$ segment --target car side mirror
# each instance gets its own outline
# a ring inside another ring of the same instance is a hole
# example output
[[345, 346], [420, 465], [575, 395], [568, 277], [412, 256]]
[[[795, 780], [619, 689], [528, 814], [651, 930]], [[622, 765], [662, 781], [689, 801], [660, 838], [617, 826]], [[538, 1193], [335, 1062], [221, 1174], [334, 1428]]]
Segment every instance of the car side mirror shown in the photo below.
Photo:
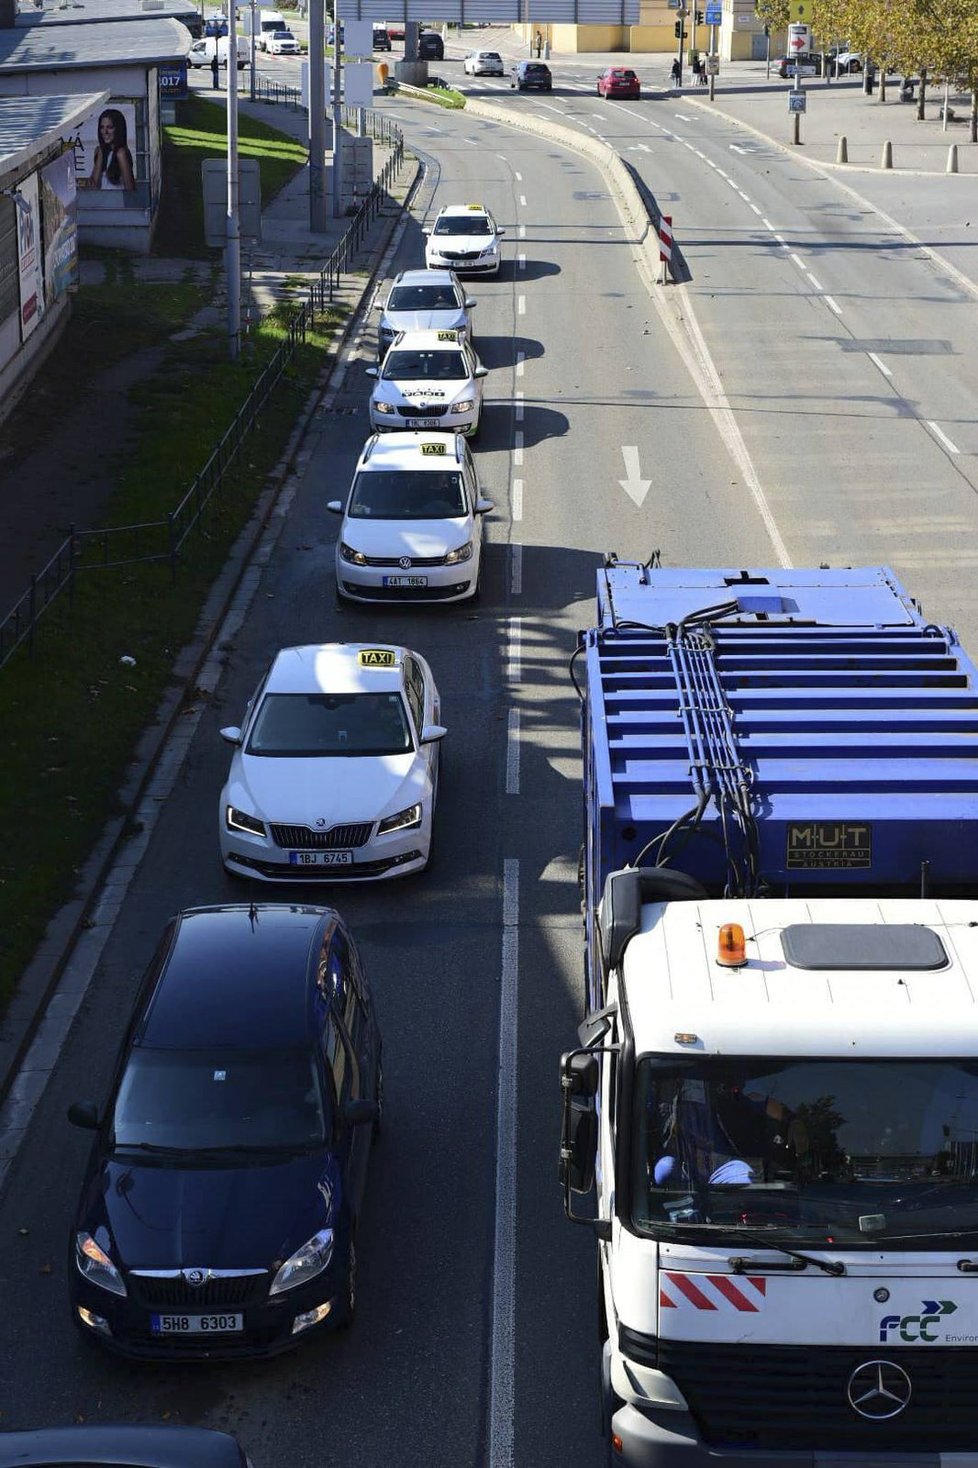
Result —
[[377, 378], [379, 374], [377, 366], [368, 366], [365, 370], [365, 375], [372, 378]]
[[502, 237], [506, 235], [507, 231], [505, 228], [497, 228], [496, 233], [498, 237]]
[[476, 503], [475, 509], [477, 514], [485, 514], [489, 513], [495, 508], [494, 501], [483, 496], [479, 496]]
[[378, 301], [373, 304], [373, 309], [377, 311], [382, 311], [384, 308], [384, 302]]
[[240, 745], [242, 737], [242, 730], [236, 726], [229, 726], [220, 730], [220, 737], [230, 744], [235, 745]]
[[338, 500], [328, 501], [326, 506], [327, 510], [335, 514], [343, 514], [343, 502]]
[[429, 228], [422, 229], [422, 235], [427, 237], [432, 234], [432, 230]]
[[469, 297], [465, 299], [464, 304], [467, 309], [472, 309], [478, 304], [477, 299]]
[[76, 1102], [69, 1105], [67, 1112], [67, 1118], [71, 1124], [84, 1129], [96, 1130], [99, 1125], [99, 1115], [97, 1106], [92, 1102]]
[[475, 378], [483, 378], [489, 375], [489, 369], [481, 365], [475, 368], [474, 375]]
[[365, 1099], [355, 1099], [346, 1102], [342, 1109], [342, 1119], [348, 1126], [357, 1126], [376, 1122], [380, 1114], [380, 1109], [377, 1101]]
[[423, 725], [420, 741], [422, 745], [438, 742], [444, 738], [448, 731], [446, 727], [437, 724]]

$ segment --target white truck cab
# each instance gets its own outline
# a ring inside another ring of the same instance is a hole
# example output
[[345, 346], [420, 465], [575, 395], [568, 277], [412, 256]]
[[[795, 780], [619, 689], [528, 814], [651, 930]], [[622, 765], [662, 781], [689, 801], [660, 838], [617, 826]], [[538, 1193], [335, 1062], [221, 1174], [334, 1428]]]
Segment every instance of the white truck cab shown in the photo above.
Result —
[[599, 1252], [603, 1417], [609, 1462], [650, 1468], [863, 1465], [978, 1466], [974, 1405], [978, 1363], [978, 903], [961, 899], [862, 897], [724, 899], [685, 894], [680, 872], [631, 869], [610, 874], [596, 918], [604, 1001], [581, 1025], [579, 1047], [563, 1056], [561, 1172], [567, 1214], [596, 1228]]

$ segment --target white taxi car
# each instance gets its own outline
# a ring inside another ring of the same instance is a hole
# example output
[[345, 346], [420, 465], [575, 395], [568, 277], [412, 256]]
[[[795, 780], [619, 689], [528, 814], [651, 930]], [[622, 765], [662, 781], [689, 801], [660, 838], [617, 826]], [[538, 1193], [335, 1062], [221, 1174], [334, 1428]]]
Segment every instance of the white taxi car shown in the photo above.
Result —
[[423, 330], [457, 330], [460, 340], [471, 340], [472, 331], [470, 313], [477, 301], [463, 292], [453, 272], [446, 270], [415, 269], [401, 272], [395, 278], [385, 302], [377, 302], [375, 309], [382, 311], [378, 329], [378, 352], [381, 357], [400, 332]]
[[462, 435], [402, 433], [371, 437], [361, 454], [347, 501], [329, 501], [328, 510], [344, 515], [336, 550], [336, 585], [339, 598], [379, 602], [406, 601], [422, 602], [463, 600], [478, 595], [482, 563], [483, 516], [494, 508], [493, 502], [481, 495], [471, 453]]
[[401, 333], [390, 346], [380, 367], [372, 366], [366, 369], [367, 375], [377, 379], [369, 404], [370, 427], [379, 431], [399, 429], [442, 429], [474, 436], [478, 430], [482, 405], [482, 379], [488, 375], [469, 343], [461, 340], [456, 330], [430, 330]]
[[476, 76], [483, 75], [504, 77], [505, 73], [504, 64], [500, 53], [490, 50], [475, 50], [466, 55], [463, 61], [463, 72], [468, 75]]
[[499, 270], [500, 256], [499, 238], [506, 232], [499, 229], [489, 211], [480, 203], [446, 206], [441, 209], [426, 239], [425, 260], [428, 269], [447, 268], [459, 273], [495, 273]]
[[428, 862], [438, 779], [440, 741], [446, 732], [440, 721], [440, 698], [429, 666], [419, 654], [399, 646], [333, 643], [280, 649], [246, 709], [243, 726], [221, 729], [221, 736], [235, 748], [219, 808], [220, 851], [229, 873], [265, 881], [373, 880], [421, 871]]

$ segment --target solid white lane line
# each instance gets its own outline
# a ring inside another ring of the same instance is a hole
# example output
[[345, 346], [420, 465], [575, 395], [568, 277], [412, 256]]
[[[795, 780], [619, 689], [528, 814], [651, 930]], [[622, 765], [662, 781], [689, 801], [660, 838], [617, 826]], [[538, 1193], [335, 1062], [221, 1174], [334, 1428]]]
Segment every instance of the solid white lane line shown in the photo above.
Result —
[[510, 548], [511, 574], [511, 595], [518, 595], [522, 594], [522, 556], [523, 548], [521, 544], [513, 543]]
[[891, 370], [886, 365], [873, 351], [866, 353], [880, 371], [888, 378], [892, 378], [893, 374]]
[[640, 150], [651, 154], [653, 151], [649, 145], [642, 143], [640, 143], [637, 145]]
[[738, 187], [737, 191], [742, 199], [749, 203], [750, 202], [749, 197], [745, 192]]
[[842, 310], [832, 296], [826, 294], [824, 297], [826, 303], [833, 312], [841, 317], [842, 315]]
[[517, 315], [525, 315], [526, 307], [526, 299], [524, 295], [519, 295], [517, 301]]
[[522, 466], [523, 462], [524, 444], [524, 433], [517, 429], [514, 433], [513, 462], [515, 466]]
[[515, 417], [517, 422], [522, 422], [525, 414], [525, 395], [523, 391], [517, 390], [515, 393]]
[[517, 376], [523, 376], [525, 368], [525, 353], [519, 351], [517, 354], [515, 371]]
[[961, 452], [958, 448], [935, 422], [931, 420], [925, 420], [928, 426], [939, 440], [947, 449], [951, 453], [956, 455]]
[[519, 682], [521, 675], [521, 658], [522, 620], [520, 616], [509, 617], [507, 660], [507, 676], [510, 682]]
[[523, 495], [524, 481], [521, 479], [513, 479], [512, 484], [511, 498], [512, 504], [512, 518], [514, 522], [522, 521], [523, 517]]
[[795, 264], [802, 270], [806, 270], [805, 263], [797, 253], [791, 252], [790, 257]]
[[806, 274], [814, 287], [817, 291], [822, 292], [823, 288], [822, 286], [816, 278], [811, 272], [806, 270]]
[[506, 793], [510, 795], [520, 795], [520, 715], [518, 709], [513, 708], [508, 713], [506, 775]]
[[487, 1468], [510, 1468], [514, 1461], [515, 1369], [516, 1181], [517, 1159], [517, 1057], [519, 930], [519, 861], [508, 857], [503, 866], [503, 915], [497, 1084], [495, 1207]]

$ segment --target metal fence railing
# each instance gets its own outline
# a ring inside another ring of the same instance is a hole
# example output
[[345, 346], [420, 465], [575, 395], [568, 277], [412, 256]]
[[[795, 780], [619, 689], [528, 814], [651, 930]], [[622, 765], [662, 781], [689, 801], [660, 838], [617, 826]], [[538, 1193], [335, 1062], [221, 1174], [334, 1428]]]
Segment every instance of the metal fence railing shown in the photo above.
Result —
[[32, 656], [40, 620], [57, 601], [71, 606], [79, 574], [141, 563], [169, 561], [173, 576], [186, 541], [201, 525], [215, 495], [249, 435], [253, 432], [260, 412], [317, 319], [325, 311], [350, 269], [369, 229], [386, 202], [404, 156], [403, 135], [385, 119], [381, 119], [387, 130], [385, 138], [392, 150], [389, 160], [353, 215], [344, 234], [309, 287], [307, 295], [286, 323], [287, 336], [255, 381], [234, 418], [178, 505], [161, 521], [94, 530], [72, 530], [42, 570], [31, 577], [29, 587], [0, 622], [0, 669], [24, 643]]

